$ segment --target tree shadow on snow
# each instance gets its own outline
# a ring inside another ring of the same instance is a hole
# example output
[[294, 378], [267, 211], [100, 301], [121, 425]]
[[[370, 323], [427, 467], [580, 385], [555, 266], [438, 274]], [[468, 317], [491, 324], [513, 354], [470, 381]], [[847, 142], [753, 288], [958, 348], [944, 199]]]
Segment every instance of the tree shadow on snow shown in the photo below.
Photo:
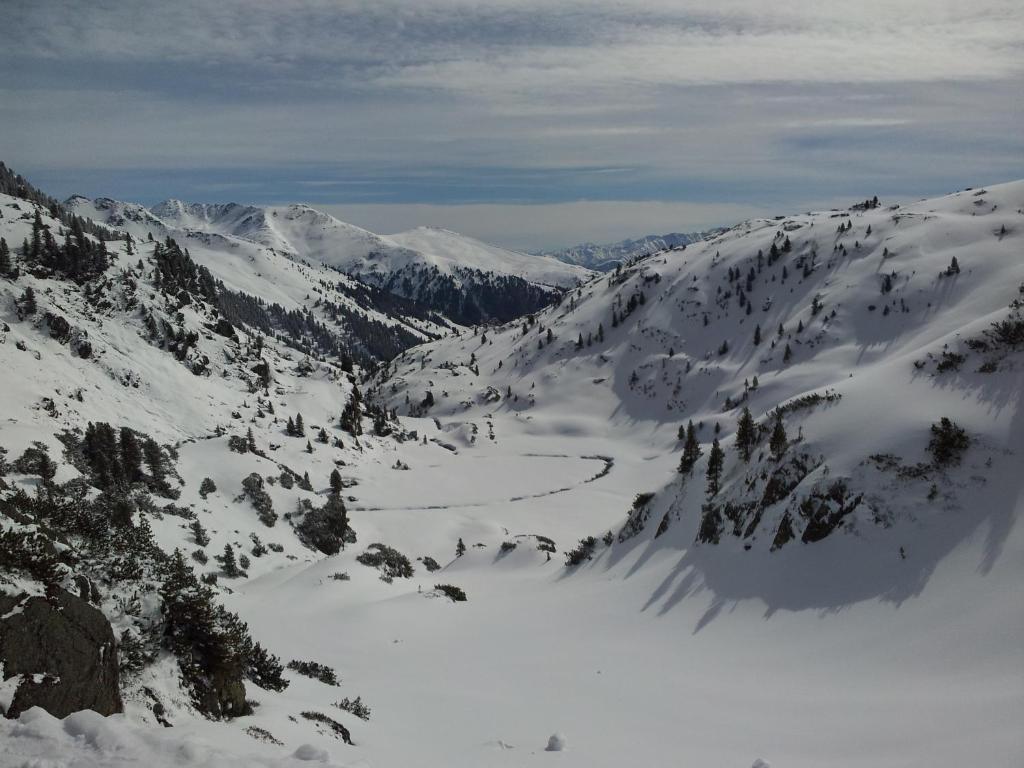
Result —
[[640, 610], [667, 614], [688, 598], [699, 596], [710, 601], [692, 631], [699, 632], [731, 607], [752, 599], [764, 604], [766, 620], [779, 611], [814, 611], [827, 616], [864, 601], [877, 600], [898, 606], [921, 594], [939, 564], [960, 544], [984, 534], [977, 574], [986, 576], [998, 560], [1018, 516], [1024, 514], [1024, 475], [1020, 458], [1024, 455], [1024, 408], [1020, 401], [1024, 372], [1009, 375], [959, 374], [936, 377], [934, 387], [954, 389], [988, 407], [993, 418], [1008, 419], [1008, 443], [993, 446], [978, 438], [961, 466], [949, 474], [959, 498], [956, 504], [937, 503], [914, 517], [905, 513], [889, 528], [862, 522], [855, 532], [840, 531], [817, 543], [793, 541], [772, 553], [761, 540], [748, 552], [741, 541], [725, 535], [719, 545], [694, 545], [699, 512], [691, 503], [661, 538], [652, 538], [663, 511], [655, 512], [640, 535], [601, 552], [591, 567], [611, 570], [627, 561], [631, 564], [622, 577], [627, 579], [649, 566], [669, 569]]

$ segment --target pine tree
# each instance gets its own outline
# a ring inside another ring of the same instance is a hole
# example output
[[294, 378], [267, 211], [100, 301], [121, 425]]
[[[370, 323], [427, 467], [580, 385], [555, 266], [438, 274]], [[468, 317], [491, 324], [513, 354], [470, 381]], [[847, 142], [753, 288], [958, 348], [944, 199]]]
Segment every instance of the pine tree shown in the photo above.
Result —
[[721, 448], [718, 439], [715, 438], [710, 452], [707, 467], [707, 493], [709, 497], [716, 496], [720, 489], [720, 480], [724, 465], [725, 454]]
[[780, 461], [788, 446], [788, 439], [782, 421], [781, 414], [777, 419], [771, 435], [769, 444], [770, 450], [775, 461]]
[[163, 453], [161, 447], [151, 438], [147, 437], [143, 443], [143, 453], [145, 462], [150, 471], [151, 476], [154, 482], [158, 486], [163, 486], [165, 477], [165, 467]]
[[5, 239], [0, 236], [0, 276], [6, 276], [12, 273], [12, 264], [8, 245]]
[[753, 341], [754, 345], [759, 345], [761, 342], [761, 329], [759, 323], [755, 328], [754, 336]]
[[257, 448], [255, 440], [253, 431], [250, 426], [247, 431], [246, 440], [246, 445], [249, 452], [253, 453], [257, 453]]
[[295, 436], [295, 424], [293, 418], [289, 415], [286, 427], [286, 434], [289, 436]]
[[299, 437], [305, 436], [305, 432], [303, 418], [301, 414], [297, 414], [294, 424], [295, 434], [298, 438]]
[[754, 447], [756, 443], [756, 427], [748, 407], [744, 407], [738, 420], [736, 436], [736, 446], [738, 451], [744, 462], [749, 462]]
[[241, 575], [235, 556], [234, 551], [230, 543], [225, 544], [223, 555], [217, 558], [221, 565], [226, 576], [231, 577], [236, 577]]
[[37, 310], [37, 306], [35, 293], [32, 287], [28, 285], [25, 289], [19, 301], [21, 309], [24, 315], [29, 316], [34, 315]]
[[702, 454], [696, 435], [696, 430], [691, 419], [686, 428], [686, 433], [684, 446], [679, 468], [680, 473], [690, 473]]
[[330, 475], [329, 484], [333, 494], [340, 494], [343, 489], [343, 484], [341, 476], [337, 469], [333, 469]]
[[193, 520], [189, 526], [196, 542], [200, 547], [204, 547], [209, 544], [210, 540], [208, 533], [199, 520]]
[[458, 558], [464, 555], [466, 551], [466, 547], [461, 537], [458, 540], [456, 548], [456, 557]]
[[790, 345], [787, 343], [784, 351], [783, 360], [784, 363], [790, 363], [792, 356], [792, 351]]
[[120, 429], [120, 451], [122, 467], [127, 481], [132, 484], [142, 479], [142, 472], [143, 454], [133, 431], [125, 426]]

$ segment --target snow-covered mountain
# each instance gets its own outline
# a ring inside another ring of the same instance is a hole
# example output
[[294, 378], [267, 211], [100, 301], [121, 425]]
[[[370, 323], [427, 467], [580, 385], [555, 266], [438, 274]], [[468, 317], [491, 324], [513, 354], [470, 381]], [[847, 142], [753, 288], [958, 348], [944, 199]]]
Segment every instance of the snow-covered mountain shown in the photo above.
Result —
[[504, 321], [546, 305], [563, 290], [584, 281], [593, 274], [590, 270], [545, 258], [511, 251], [445, 230], [426, 228], [382, 237], [303, 204], [262, 208], [235, 204], [205, 204], [168, 200], [148, 210], [137, 205], [101, 199], [94, 201], [75, 196], [66, 202], [73, 211], [96, 221], [130, 229], [138, 236], [155, 228], [175, 234], [178, 239], [196, 237], [254, 244], [303, 263], [323, 264], [407, 299], [418, 301], [459, 323]]
[[[369, 288], [327, 267], [202, 221], [220, 217], [242, 224], [249, 214], [190, 208], [187, 227], [136, 207], [93, 200], [93, 219], [133, 231], [132, 243], [77, 219], [43, 196], [0, 195], [0, 231], [11, 263], [0, 262], [0, 708], [16, 719], [0, 719], [1, 765], [364, 765], [483, 766], [758, 765], [794, 766], [1017, 765], [1024, 748], [1018, 725], [1024, 713], [1024, 618], [1018, 598], [1024, 560], [1022, 453], [1024, 181], [901, 206], [887, 201], [781, 219], [748, 221], [706, 242], [657, 253], [568, 291], [559, 303], [502, 325], [466, 329], [409, 349], [374, 375], [333, 348], [306, 355], [315, 327]], [[427, 230], [395, 246], [457, 259], [448, 233]], [[427, 336], [445, 327], [370, 306], [365, 317]], [[708, 466], [716, 436], [724, 454], [717, 489], [708, 490]], [[678, 431], [692, 421], [697, 455], [680, 471], [685, 444]], [[751, 412], [750, 437], [735, 434], [744, 406]], [[358, 331], [331, 327], [339, 344]]]
[[688, 245], [708, 239], [720, 233], [722, 229], [716, 229], [703, 232], [689, 233], [672, 233], [661, 235], [647, 235], [639, 238], [604, 244], [583, 243], [560, 250], [543, 252], [540, 255], [600, 272], [607, 272], [615, 269], [618, 265], [636, 258], [646, 256], [656, 252], [683, 248]]

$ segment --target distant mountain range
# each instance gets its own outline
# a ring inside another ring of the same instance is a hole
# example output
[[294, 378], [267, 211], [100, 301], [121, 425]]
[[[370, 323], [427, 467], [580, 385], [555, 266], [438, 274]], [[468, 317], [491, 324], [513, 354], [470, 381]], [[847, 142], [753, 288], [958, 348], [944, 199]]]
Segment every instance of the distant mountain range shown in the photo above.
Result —
[[594, 273], [584, 267], [549, 258], [504, 249], [446, 230], [423, 227], [389, 236], [378, 235], [303, 204], [263, 207], [235, 204], [201, 204], [171, 199], [148, 208], [138, 204], [105, 198], [74, 196], [64, 203], [70, 211], [98, 223], [131, 231], [135, 237], [172, 237], [214, 249], [258, 248], [307, 265], [321, 265], [344, 273], [401, 298], [413, 300], [461, 325], [506, 320], [543, 308], [565, 290], [589, 279]]
[[537, 254], [600, 272], [612, 271], [619, 264], [630, 259], [662, 251], [682, 248], [692, 243], [702, 241], [718, 235], [724, 230], [720, 228], [702, 232], [686, 233], [671, 233], [659, 235], [648, 235], [634, 239], [628, 239], [613, 243], [600, 244], [584, 243], [559, 250], [541, 252]]

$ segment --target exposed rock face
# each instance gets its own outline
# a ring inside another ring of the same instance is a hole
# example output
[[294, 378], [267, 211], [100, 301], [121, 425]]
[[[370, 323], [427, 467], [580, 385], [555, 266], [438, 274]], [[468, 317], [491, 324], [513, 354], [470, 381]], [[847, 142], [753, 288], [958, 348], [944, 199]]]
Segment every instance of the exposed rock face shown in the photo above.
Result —
[[14, 718], [34, 706], [39, 706], [56, 717], [62, 718], [75, 711], [91, 709], [105, 716], [124, 710], [119, 690], [117, 652], [112, 628], [101, 612], [78, 597], [57, 587], [47, 597], [32, 597], [19, 604], [18, 598], [0, 594], [0, 639], [0, 660], [3, 664], [3, 678], [22, 677], [5, 715]]

